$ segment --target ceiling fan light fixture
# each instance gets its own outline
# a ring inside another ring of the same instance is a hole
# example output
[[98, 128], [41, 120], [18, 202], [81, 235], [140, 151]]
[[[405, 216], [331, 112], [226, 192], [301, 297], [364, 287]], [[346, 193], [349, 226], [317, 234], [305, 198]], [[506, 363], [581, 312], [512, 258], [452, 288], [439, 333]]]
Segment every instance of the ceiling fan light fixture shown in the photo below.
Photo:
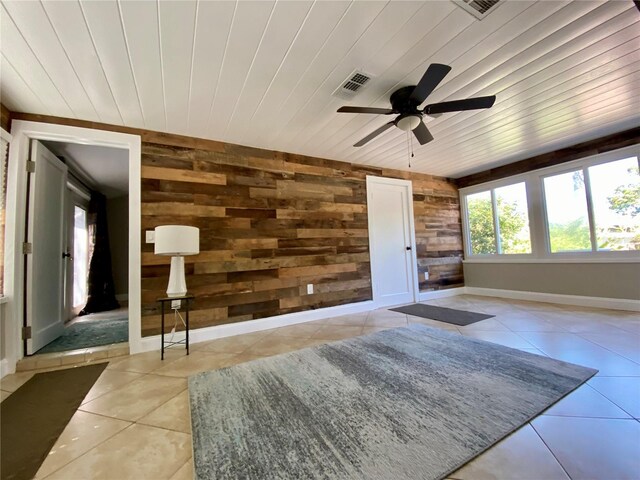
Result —
[[399, 118], [396, 122], [396, 127], [404, 131], [411, 131], [418, 127], [421, 121], [421, 117], [418, 115], [408, 115]]

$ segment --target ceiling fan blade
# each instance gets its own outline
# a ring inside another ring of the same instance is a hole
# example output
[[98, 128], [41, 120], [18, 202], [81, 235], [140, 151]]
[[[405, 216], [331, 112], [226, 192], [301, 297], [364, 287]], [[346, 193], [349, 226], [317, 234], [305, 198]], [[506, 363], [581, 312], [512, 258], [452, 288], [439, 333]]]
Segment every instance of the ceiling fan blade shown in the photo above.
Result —
[[376, 137], [394, 125], [393, 120], [383, 125], [356, 143], [355, 142], [354, 147], [359, 147], [364, 145], [374, 138]]
[[422, 104], [426, 99], [440, 83], [449, 72], [452, 67], [442, 64], [431, 64], [428, 68], [418, 84], [414, 89], [410, 96], [410, 100], [418, 104]]
[[424, 110], [424, 113], [429, 114], [438, 114], [450, 112], [491, 108], [496, 100], [496, 96], [487, 96], [483, 97], [478, 97], [467, 99], [442, 102], [434, 104], [427, 105]]
[[391, 114], [395, 112], [391, 109], [383, 108], [368, 107], [346, 106], [338, 108], [337, 112], [342, 113], [354, 113], [377, 114]]
[[420, 144], [423, 145], [433, 140], [434, 138], [422, 120], [421, 120], [419, 125], [413, 130], [414, 135]]

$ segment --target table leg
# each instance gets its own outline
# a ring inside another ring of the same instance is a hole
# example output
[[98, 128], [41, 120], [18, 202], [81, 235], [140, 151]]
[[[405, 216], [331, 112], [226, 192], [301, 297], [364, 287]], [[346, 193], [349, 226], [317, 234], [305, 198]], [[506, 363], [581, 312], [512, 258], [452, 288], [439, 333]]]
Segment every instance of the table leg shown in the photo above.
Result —
[[165, 346], [164, 339], [165, 322], [164, 309], [164, 302], [160, 302], [161, 304], [161, 360], [164, 360], [164, 344]]
[[186, 345], [187, 355], [189, 355], [189, 305], [190, 301], [188, 299], [186, 302]]

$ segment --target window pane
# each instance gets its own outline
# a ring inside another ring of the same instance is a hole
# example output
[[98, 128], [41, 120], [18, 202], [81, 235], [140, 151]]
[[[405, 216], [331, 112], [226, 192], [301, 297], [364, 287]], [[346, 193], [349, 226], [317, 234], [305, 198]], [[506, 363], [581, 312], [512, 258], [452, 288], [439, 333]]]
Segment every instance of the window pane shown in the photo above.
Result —
[[75, 206], [74, 211], [74, 251], [73, 256], [74, 260], [73, 265], [73, 307], [83, 306], [87, 299], [88, 254], [88, 243], [87, 220], [86, 212], [82, 207]]
[[591, 247], [587, 208], [586, 195], [583, 171], [576, 171], [544, 178], [544, 187], [551, 252], [590, 251]]
[[637, 156], [596, 166], [589, 167], [589, 174], [596, 229], [596, 234], [598, 250], [640, 250], [640, 179]]
[[475, 255], [482, 254], [495, 254], [496, 252], [491, 196], [490, 192], [488, 191], [466, 196], [467, 205], [471, 246], [471, 253]]
[[495, 193], [498, 215], [499, 230], [501, 245], [501, 253], [506, 254], [522, 254], [531, 253], [531, 245], [527, 204], [527, 200], [525, 182], [495, 189]]

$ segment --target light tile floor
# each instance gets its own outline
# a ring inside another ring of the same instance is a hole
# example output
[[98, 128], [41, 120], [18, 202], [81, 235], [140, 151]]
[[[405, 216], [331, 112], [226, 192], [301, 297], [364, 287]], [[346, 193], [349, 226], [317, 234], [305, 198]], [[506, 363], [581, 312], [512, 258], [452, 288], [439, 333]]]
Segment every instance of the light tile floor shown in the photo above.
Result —
[[[640, 478], [640, 314], [634, 313], [464, 295], [428, 302], [442, 306], [494, 314], [494, 318], [465, 327], [461, 327], [384, 310], [330, 319], [192, 345], [191, 355], [186, 357], [183, 350], [170, 350], [164, 362], [153, 352], [102, 360], [110, 363], [91, 390], [48, 456], [37, 475], [37, 479], [190, 479], [193, 475], [189, 411], [186, 377], [198, 372], [227, 366], [332, 341], [414, 323], [418, 323], [599, 369], [599, 374], [535, 419], [453, 474], [451, 479], [595, 479], [618, 480]], [[5, 398], [31, 377], [35, 370], [4, 377], [0, 383], [1, 399]]]

